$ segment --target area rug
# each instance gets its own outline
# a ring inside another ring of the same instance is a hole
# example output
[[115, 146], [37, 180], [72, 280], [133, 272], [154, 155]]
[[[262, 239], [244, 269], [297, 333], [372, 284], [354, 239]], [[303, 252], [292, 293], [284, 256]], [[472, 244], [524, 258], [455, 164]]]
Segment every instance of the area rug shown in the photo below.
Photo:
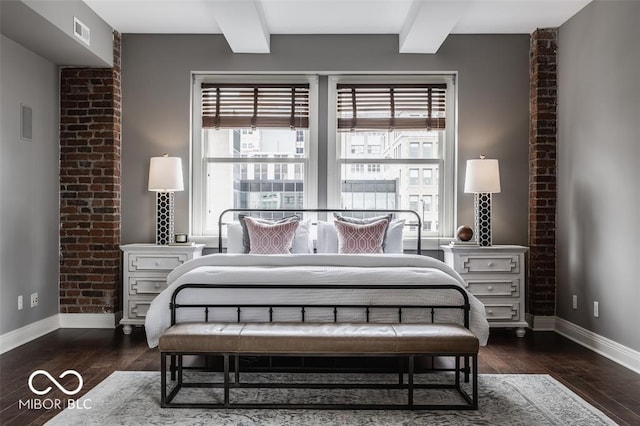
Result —
[[[51, 425], [156, 425], [168, 424], [191, 425], [433, 425], [616, 425], [609, 418], [548, 375], [479, 375], [479, 411], [466, 411], [350, 410], [295, 410], [185, 409], [181, 408], [163, 409], [159, 407], [160, 379], [158, 372], [139, 372], [117, 371], [82, 397], [80, 405], [91, 408], [87, 410], [66, 409], [46, 424]], [[407, 394], [400, 391], [372, 390], [321, 390], [330, 394], [311, 396], [313, 402], [346, 402], [377, 401], [387, 403], [403, 402]], [[246, 398], [256, 401], [273, 400], [275, 389], [232, 389], [232, 400]], [[217, 398], [221, 390], [186, 389], [181, 401], [202, 401], [202, 397]], [[274, 398], [294, 402], [303, 393], [307, 402], [312, 390], [289, 389]], [[273, 380], [273, 376], [256, 374], [252, 377], [242, 377], [247, 381]], [[439, 394], [438, 398], [451, 398], [445, 392], [424, 390], [430, 394]], [[327, 375], [315, 379], [306, 375], [308, 380], [325, 380]], [[368, 375], [362, 381], [379, 380]]]

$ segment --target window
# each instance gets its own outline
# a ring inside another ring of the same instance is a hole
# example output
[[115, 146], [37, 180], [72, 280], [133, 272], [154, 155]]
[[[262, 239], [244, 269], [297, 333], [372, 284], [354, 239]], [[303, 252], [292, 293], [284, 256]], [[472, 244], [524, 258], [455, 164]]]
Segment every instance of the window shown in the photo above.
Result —
[[428, 186], [433, 185], [433, 169], [429, 168], [426, 168], [422, 170], [423, 174], [423, 185]]
[[[411, 209], [420, 213], [432, 226], [423, 236], [452, 236], [454, 222], [455, 88], [453, 75], [349, 75], [328, 77], [328, 116], [327, 143], [316, 144], [319, 111], [317, 76], [281, 75], [193, 75], [193, 91], [191, 217], [191, 235], [216, 237], [219, 213], [228, 208], [280, 208], [293, 209], [317, 206], [319, 191], [326, 192], [326, 208]], [[409, 227], [405, 236], [410, 237], [417, 228]], [[318, 172], [329, 179], [317, 182]], [[319, 148], [325, 151], [318, 155]]]
[[[328, 187], [328, 205], [344, 208], [361, 208], [372, 190], [379, 184], [381, 188], [375, 190], [376, 209], [414, 209], [431, 223], [425, 236], [449, 236], [453, 234], [453, 221], [455, 152], [454, 91], [453, 77], [445, 76], [336, 76], [329, 79], [330, 102], [335, 108], [335, 137], [333, 148], [336, 156], [335, 165], [329, 164], [328, 177], [336, 176], [336, 183]], [[380, 170], [356, 177], [350, 174], [353, 166], [367, 163], [367, 171]], [[443, 202], [440, 206], [433, 202], [438, 195]], [[335, 202], [334, 192], [339, 193], [341, 198]], [[416, 231], [409, 228], [406, 237]], [[371, 169], [369, 165], [376, 165], [376, 169]], [[437, 224], [445, 225], [441, 230]]]
[[367, 172], [370, 173], [379, 173], [381, 170], [380, 164], [367, 164]]
[[419, 153], [420, 143], [418, 142], [410, 142], [409, 145], [409, 158], [418, 158], [420, 157]]
[[408, 209], [418, 212], [419, 210], [419, 196], [417, 195], [410, 195], [409, 198], [409, 202]]
[[426, 212], [431, 212], [432, 210], [432, 195], [428, 194], [423, 196], [423, 211]]
[[423, 145], [423, 150], [422, 157], [425, 158], [433, 158], [433, 152], [434, 144], [430, 142], [424, 142]]
[[411, 168], [410, 170], [409, 168], [409, 185], [414, 186], [418, 185], [419, 183], [419, 169], [415, 168]]
[[351, 172], [354, 173], [363, 173], [364, 171], [364, 164], [352, 164], [351, 167]]
[[262, 76], [251, 77], [221, 76], [195, 76], [193, 89], [194, 109], [192, 145], [193, 182], [191, 211], [192, 219], [192, 234], [196, 236], [217, 236], [217, 222], [221, 211], [230, 208], [296, 209], [315, 205], [315, 157], [310, 129], [316, 85], [314, 77], [286, 76], [266, 79]]

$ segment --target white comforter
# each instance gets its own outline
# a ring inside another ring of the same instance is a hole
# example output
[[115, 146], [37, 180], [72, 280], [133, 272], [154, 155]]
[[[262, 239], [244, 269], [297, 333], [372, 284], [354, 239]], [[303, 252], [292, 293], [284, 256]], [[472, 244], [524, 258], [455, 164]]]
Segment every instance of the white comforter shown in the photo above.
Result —
[[[168, 288], [155, 298], [148, 311], [145, 323], [148, 345], [153, 348], [158, 345], [159, 337], [170, 325], [170, 314], [169, 305], [173, 291], [181, 284], [194, 283], [240, 284], [277, 284], [281, 285], [318, 284], [347, 285], [346, 284], [453, 284], [464, 288], [464, 281], [454, 270], [439, 260], [425, 256], [409, 255], [389, 255], [302, 254], [280, 255], [212, 254], [191, 260], [172, 271], [168, 277]], [[266, 289], [262, 290], [250, 289], [188, 289], [181, 293], [179, 303], [225, 303], [233, 300], [243, 303], [281, 303], [285, 299], [290, 302], [304, 301], [305, 304], [365, 302], [373, 304], [414, 302], [419, 299], [429, 303], [461, 303], [462, 299], [458, 293], [450, 290], [411, 290], [411, 294], [406, 290], [391, 289], [334, 291], [307, 289]], [[470, 328], [478, 337], [481, 345], [485, 345], [489, 334], [489, 328], [482, 303], [468, 292], [471, 306]], [[178, 321], [202, 321], [204, 316], [203, 310], [178, 309]], [[446, 320], [460, 322], [463, 315], [457, 310], [436, 311], [436, 321]], [[319, 311], [314, 315], [312, 308], [305, 320], [327, 320], [333, 313]], [[226, 315], [226, 321], [235, 318], [235, 310], [210, 314], [210, 320], [223, 320], [215, 315]], [[300, 315], [299, 311], [283, 312], [276, 320], [293, 320]], [[248, 311], [242, 318], [246, 320], [260, 320], [267, 314]], [[360, 311], [340, 320], [356, 321], [363, 315]], [[385, 315], [392, 319], [396, 312], [378, 313], [380, 322]], [[411, 322], [411, 311], [403, 315], [403, 321]]]

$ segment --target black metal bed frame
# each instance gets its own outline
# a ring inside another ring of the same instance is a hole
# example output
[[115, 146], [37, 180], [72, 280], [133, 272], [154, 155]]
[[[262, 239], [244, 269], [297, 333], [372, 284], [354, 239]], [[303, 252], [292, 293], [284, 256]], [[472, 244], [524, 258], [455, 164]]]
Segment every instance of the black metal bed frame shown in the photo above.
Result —
[[[205, 354], [223, 357], [223, 383], [185, 382], [183, 372], [188, 368], [183, 365], [183, 355], [203, 355], [203, 353], [179, 352], [161, 352], [161, 406], [181, 408], [255, 408], [322, 409], [478, 409], [477, 353], [452, 353], [407, 354], [391, 353], [373, 354], [369, 353], [355, 354], [303, 354], [312, 357], [382, 357], [407, 359], [407, 366], [398, 363], [398, 383], [240, 383], [240, 354], [223, 352]], [[398, 309], [398, 324], [403, 322], [403, 310], [423, 310], [427, 313], [425, 323], [435, 323], [435, 309], [457, 309], [463, 311], [464, 328], [469, 328], [469, 299], [464, 289], [454, 285], [423, 285], [417, 284], [395, 285], [378, 284], [368, 285], [274, 285], [243, 284], [239, 285], [215, 284], [183, 284], [174, 291], [170, 304], [172, 325], [176, 324], [177, 308], [202, 309], [204, 322], [209, 322], [210, 310], [218, 308], [235, 308], [237, 313], [236, 322], [241, 323], [243, 309], [263, 308], [269, 311], [269, 322], [273, 322], [274, 310], [284, 308], [300, 308], [301, 322], [305, 322], [305, 308], [322, 308], [334, 310], [333, 322], [338, 322], [338, 311], [344, 309], [362, 309], [369, 324], [371, 311], [378, 309]], [[185, 289], [231, 289], [321, 289], [332, 290], [359, 289], [418, 290], [422, 289], [451, 290], [460, 292], [464, 303], [451, 305], [433, 304], [335, 304], [314, 304], [286, 303], [272, 304], [250, 303], [178, 303], [178, 295]], [[306, 404], [234, 403], [230, 402], [230, 390], [242, 388], [369, 389], [407, 389], [407, 404]], [[451, 357], [455, 358], [454, 383], [438, 383], [418, 384], [414, 382], [415, 358], [426, 355]], [[176, 403], [172, 401], [182, 388], [223, 388], [223, 403]], [[458, 392], [466, 404], [415, 404], [413, 392], [417, 389], [452, 389]], [[301, 353], [242, 353], [242, 356], [302, 357]], [[460, 375], [464, 372], [464, 381], [469, 383], [469, 371], [471, 367], [473, 378], [471, 397], [462, 386]], [[167, 357], [171, 358], [171, 380], [177, 382], [167, 395]], [[230, 381], [230, 357], [234, 358], [234, 381]], [[465, 364], [461, 368], [460, 357]], [[403, 382], [406, 373], [407, 383]]]
[[231, 208], [221, 212], [218, 219], [218, 252], [223, 253], [222, 226], [228, 224], [222, 220], [226, 214], [231, 213], [302, 213], [300, 214], [309, 213], [362, 213], [385, 214], [410, 214], [416, 217], [416, 222], [405, 223], [405, 227], [417, 227], [417, 242], [416, 251], [418, 255], [422, 253], [421, 245], [422, 225], [422, 220], [419, 214], [413, 210], [391, 209], [387, 210], [379, 209], [253, 209]]

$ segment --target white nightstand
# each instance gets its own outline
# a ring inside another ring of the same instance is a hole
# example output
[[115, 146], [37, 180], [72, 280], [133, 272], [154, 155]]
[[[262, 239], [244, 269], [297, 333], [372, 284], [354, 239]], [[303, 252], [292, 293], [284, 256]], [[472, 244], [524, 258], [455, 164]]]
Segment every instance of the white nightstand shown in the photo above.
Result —
[[188, 245], [172, 245], [168, 246], [151, 244], [128, 244], [120, 247], [123, 252], [123, 317], [120, 322], [123, 326], [123, 334], [130, 334], [134, 325], [144, 325], [146, 314], [153, 299], [163, 290], [167, 287], [166, 278], [173, 269], [189, 260], [202, 255], [204, 244]]
[[528, 251], [527, 247], [512, 245], [499, 245], [486, 247], [462, 246], [442, 246], [445, 262], [460, 274], [464, 280], [470, 293], [476, 296], [485, 306], [486, 315], [491, 327], [515, 327], [517, 337], [523, 337], [528, 324], [525, 320], [525, 262], [524, 255]]

